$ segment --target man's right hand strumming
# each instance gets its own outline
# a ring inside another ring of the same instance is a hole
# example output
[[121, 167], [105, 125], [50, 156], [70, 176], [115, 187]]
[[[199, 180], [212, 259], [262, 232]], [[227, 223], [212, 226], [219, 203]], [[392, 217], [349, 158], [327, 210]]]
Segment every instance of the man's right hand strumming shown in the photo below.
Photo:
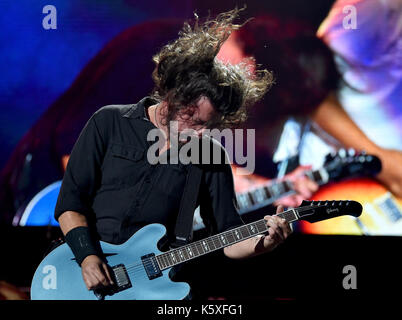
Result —
[[66, 241], [72, 250], [82, 270], [82, 276], [88, 290], [93, 290], [105, 286], [114, 285], [107, 265], [99, 256], [93, 253], [98, 252], [96, 248], [95, 244], [88, 231], [88, 224], [85, 216], [75, 211], [66, 211], [60, 216], [58, 220], [63, 233], [65, 236]]
[[82, 261], [81, 266], [83, 279], [85, 283], [88, 290], [93, 290], [99, 288], [103, 286], [110, 286], [114, 284], [109, 272], [109, 269], [106, 263], [101, 260], [98, 256], [94, 255], [89, 255]]

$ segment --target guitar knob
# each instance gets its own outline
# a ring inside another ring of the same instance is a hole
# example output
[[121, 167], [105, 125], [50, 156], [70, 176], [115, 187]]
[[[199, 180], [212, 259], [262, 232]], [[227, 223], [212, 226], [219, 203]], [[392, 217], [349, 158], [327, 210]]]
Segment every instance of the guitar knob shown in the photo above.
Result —
[[349, 156], [353, 157], [354, 155], [355, 157], [356, 152], [354, 148], [349, 148], [348, 151]]
[[104, 300], [104, 295], [100, 292], [95, 290], [94, 293], [97, 299], [100, 300]]

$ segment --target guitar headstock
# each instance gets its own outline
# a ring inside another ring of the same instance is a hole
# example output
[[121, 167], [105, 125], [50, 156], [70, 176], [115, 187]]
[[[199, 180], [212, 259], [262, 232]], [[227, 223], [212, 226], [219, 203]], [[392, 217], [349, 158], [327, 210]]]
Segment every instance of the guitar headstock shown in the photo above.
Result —
[[304, 200], [300, 207], [296, 208], [300, 220], [304, 220], [312, 223], [337, 217], [345, 215], [350, 215], [356, 217], [360, 216], [362, 212], [363, 208], [361, 204], [357, 201], [345, 200], [339, 200], [307, 201]]
[[345, 150], [347, 149], [341, 149], [337, 152], [332, 154], [327, 155], [324, 167], [328, 173], [330, 179], [334, 181], [341, 180], [341, 179], [359, 176], [373, 176], [379, 173], [382, 167], [380, 159], [376, 156], [364, 153], [365, 152], [358, 153], [353, 149]]

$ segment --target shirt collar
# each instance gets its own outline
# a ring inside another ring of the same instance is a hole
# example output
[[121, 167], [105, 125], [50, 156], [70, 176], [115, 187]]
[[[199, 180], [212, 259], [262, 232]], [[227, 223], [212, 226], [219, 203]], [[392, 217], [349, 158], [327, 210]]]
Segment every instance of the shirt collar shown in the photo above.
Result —
[[146, 113], [146, 109], [150, 106], [158, 103], [159, 102], [155, 99], [149, 96], [142, 98], [138, 103], [131, 105], [131, 107], [125, 112], [124, 112], [122, 116], [128, 118], [141, 118], [144, 120], [149, 121], [149, 120]]

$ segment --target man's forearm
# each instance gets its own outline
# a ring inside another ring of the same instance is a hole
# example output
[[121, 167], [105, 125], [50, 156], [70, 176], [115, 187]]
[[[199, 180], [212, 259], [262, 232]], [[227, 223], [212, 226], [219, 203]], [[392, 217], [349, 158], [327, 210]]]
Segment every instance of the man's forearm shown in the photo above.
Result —
[[335, 97], [329, 96], [318, 108], [312, 115], [312, 119], [318, 123], [323, 129], [339, 141], [345, 146], [349, 148], [353, 148], [360, 151], [365, 151], [370, 154], [377, 156], [381, 160], [382, 168], [381, 172], [377, 175], [377, 179], [389, 190], [398, 197], [402, 197], [402, 151], [389, 149], [384, 148], [370, 140], [365, 134], [353, 121], [338, 102]]
[[77, 212], [73, 211], [67, 211], [60, 215], [60, 216], [58, 220], [61, 230], [65, 236], [68, 232], [77, 227], [88, 227], [88, 225], [87, 220], [85, 216]]
[[311, 116], [312, 119], [324, 130], [339, 141], [348, 148], [353, 148], [357, 150], [364, 150], [375, 155], [378, 150], [378, 146], [365, 135], [365, 134], [349, 116], [340, 104], [335, 95], [331, 95], [326, 98]]
[[[96, 243], [91, 236], [89, 231], [88, 226], [87, 220], [85, 216], [77, 212], [73, 211], [67, 211], [60, 215], [58, 220], [66, 241], [72, 250], [75, 257], [80, 266], [87, 258], [95, 256], [99, 257], [101, 252]], [[98, 257], [97, 259], [98, 263], [100, 261]]]
[[243, 259], [252, 257], [262, 253], [270, 251], [269, 249], [265, 249], [260, 241], [263, 241], [263, 236], [260, 235], [240, 242], [230, 246], [224, 248], [224, 254], [228, 257], [232, 259]]

